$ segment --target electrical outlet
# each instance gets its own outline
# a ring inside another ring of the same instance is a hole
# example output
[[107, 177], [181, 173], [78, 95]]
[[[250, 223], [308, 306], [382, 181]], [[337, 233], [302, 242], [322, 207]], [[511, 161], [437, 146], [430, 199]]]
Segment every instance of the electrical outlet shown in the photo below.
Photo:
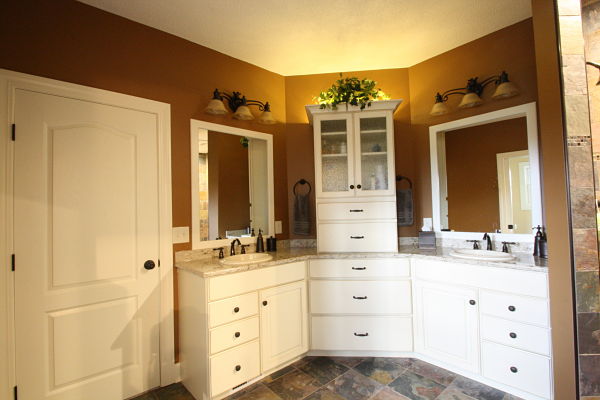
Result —
[[181, 243], [188, 243], [189, 241], [189, 227], [185, 226], [186, 227], [173, 227], [172, 232], [172, 240], [174, 244]]
[[275, 234], [281, 234], [282, 232], [282, 221], [275, 221]]

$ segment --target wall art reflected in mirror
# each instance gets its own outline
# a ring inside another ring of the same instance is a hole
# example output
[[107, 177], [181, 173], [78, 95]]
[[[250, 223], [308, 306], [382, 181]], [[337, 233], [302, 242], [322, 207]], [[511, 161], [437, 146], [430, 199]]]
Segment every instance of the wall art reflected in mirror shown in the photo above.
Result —
[[435, 230], [446, 232], [492, 232], [531, 235], [533, 226], [541, 223], [541, 209], [537, 141], [537, 125], [535, 121], [535, 103], [528, 104], [434, 126], [430, 128], [432, 163], [432, 187]]
[[192, 226], [193, 248], [199, 248], [223, 245], [214, 241], [225, 241], [229, 243], [232, 239], [239, 238], [248, 242], [253, 240], [252, 235], [257, 235], [260, 229], [266, 236], [273, 233], [272, 174], [272, 136], [267, 134], [192, 120], [191, 141], [192, 155]]

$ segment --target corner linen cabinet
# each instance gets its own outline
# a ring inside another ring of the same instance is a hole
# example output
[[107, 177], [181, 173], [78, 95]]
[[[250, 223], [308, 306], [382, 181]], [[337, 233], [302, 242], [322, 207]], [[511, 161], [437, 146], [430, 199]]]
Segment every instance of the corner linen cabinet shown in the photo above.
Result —
[[307, 113], [314, 129], [315, 177], [317, 212], [317, 244], [319, 252], [397, 252], [397, 238], [393, 114], [400, 104], [402, 100], [374, 101], [371, 106], [363, 110], [356, 106], [342, 107], [338, 110], [321, 109], [317, 106], [306, 106]]

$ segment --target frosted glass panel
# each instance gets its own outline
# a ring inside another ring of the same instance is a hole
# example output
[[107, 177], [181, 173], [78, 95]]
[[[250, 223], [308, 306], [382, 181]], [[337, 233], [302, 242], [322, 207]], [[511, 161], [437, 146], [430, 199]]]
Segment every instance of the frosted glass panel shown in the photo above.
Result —
[[326, 121], [321, 121], [321, 152], [322, 174], [322, 192], [339, 192], [348, 190], [348, 159], [347, 126], [346, 120], [328, 120]]
[[361, 162], [361, 174], [362, 190], [388, 190], [388, 179], [387, 172], [388, 168], [387, 147], [387, 129], [385, 117], [377, 117], [373, 118], [360, 118], [360, 140]]

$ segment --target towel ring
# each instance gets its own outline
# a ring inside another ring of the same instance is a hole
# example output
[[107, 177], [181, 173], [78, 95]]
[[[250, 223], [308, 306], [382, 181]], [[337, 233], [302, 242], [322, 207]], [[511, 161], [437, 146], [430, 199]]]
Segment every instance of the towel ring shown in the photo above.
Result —
[[308, 191], [307, 195], [311, 193], [312, 189], [311, 185], [308, 181], [304, 179], [299, 179], [301, 180], [297, 181], [293, 187], [293, 194], [296, 195], [296, 188], [300, 183], [300, 185], [304, 185], [307, 184], [308, 186]]
[[399, 175], [396, 176], [396, 181], [399, 182], [403, 180], [404, 180], [408, 181], [409, 185], [409, 188], [412, 189], [413, 185], [411, 180], [407, 177]]

